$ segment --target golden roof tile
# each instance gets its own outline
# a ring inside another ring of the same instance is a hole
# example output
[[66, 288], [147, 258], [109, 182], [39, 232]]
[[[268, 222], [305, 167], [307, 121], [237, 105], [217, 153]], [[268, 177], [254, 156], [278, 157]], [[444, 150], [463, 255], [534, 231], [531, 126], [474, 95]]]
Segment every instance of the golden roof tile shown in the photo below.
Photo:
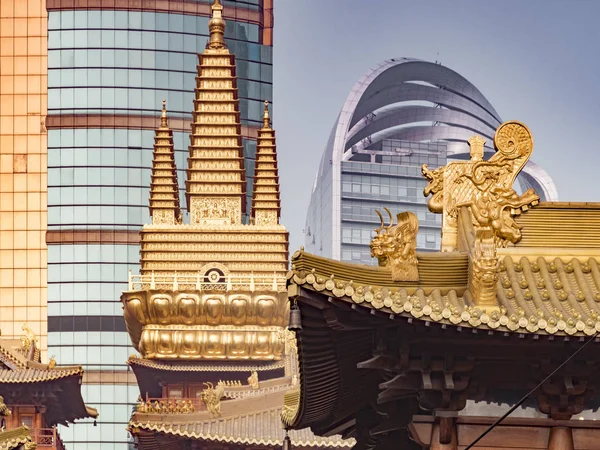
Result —
[[29, 368], [17, 370], [0, 370], [0, 383], [31, 383], [51, 381], [71, 376], [83, 376], [83, 370], [81, 366], [71, 366], [67, 367], [58, 367], [54, 369], [33, 368]]
[[[289, 277], [289, 283], [367, 307], [423, 320], [474, 328], [494, 329], [524, 333], [579, 335], [592, 335], [600, 330], [600, 258], [589, 258], [583, 261], [578, 258], [552, 258], [505, 255], [500, 261], [498, 269], [497, 294], [497, 308], [475, 307], [471, 293], [467, 290], [433, 288], [425, 286], [414, 286], [410, 289], [397, 282], [397, 286], [357, 283], [344, 276], [335, 275], [328, 277], [303, 270], [293, 270]], [[357, 273], [365, 267], [346, 263], [345, 273]], [[314, 256], [303, 253], [299, 258], [309, 262]]]
[[[238, 399], [221, 401], [221, 417], [213, 418], [208, 411], [202, 411], [190, 414], [145, 414], [135, 413], [129, 425], [129, 429], [134, 433], [138, 430], [147, 430], [192, 439], [215, 442], [221, 442], [251, 445], [282, 446], [285, 434], [281, 420], [284, 400], [284, 388], [259, 396], [249, 396]], [[354, 439], [344, 440], [337, 436], [327, 438], [316, 436], [308, 429], [292, 430], [289, 433], [293, 446], [306, 447], [346, 448], [352, 447], [355, 443]]]
[[517, 247], [555, 248], [583, 249], [588, 250], [595, 249], [597, 254], [600, 247], [600, 203], [542, 202], [540, 204], [515, 218], [516, 223], [522, 228], [522, 236], [521, 241], [517, 243]]
[[32, 439], [29, 428], [23, 425], [23, 426], [17, 428], [4, 431], [0, 431], [0, 450], [12, 450], [23, 446], [25, 450], [34, 450], [36, 446]]
[[0, 364], [2, 364], [9, 368], [15, 369], [18, 368], [27, 368], [27, 358], [21, 353], [17, 351], [21, 346], [21, 342], [16, 339], [0, 339]]

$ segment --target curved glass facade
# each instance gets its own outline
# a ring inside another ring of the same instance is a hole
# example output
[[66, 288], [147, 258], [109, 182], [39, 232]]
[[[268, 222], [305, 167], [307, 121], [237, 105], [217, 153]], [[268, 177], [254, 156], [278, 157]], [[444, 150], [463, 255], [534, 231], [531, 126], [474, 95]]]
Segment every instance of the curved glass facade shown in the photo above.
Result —
[[[424, 163], [433, 168], [445, 165], [448, 159], [464, 159], [469, 157], [468, 139], [477, 134], [486, 139], [486, 155], [493, 154], [493, 134], [502, 121], [493, 107], [477, 88], [459, 74], [440, 64], [405, 58], [386, 60], [368, 73], [352, 89], [333, 128], [322, 158], [314, 185], [305, 228], [305, 243], [307, 250], [328, 257], [367, 264], [377, 263], [370, 256], [369, 244], [374, 230], [380, 223], [374, 210], [386, 207], [393, 211], [411, 210], [418, 216], [420, 229], [417, 244], [419, 250], [439, 249], [441, 217], [429, 212], [422, 192], [426, 182], [419, 170]], [[557, 193], [553, 182], [545, 171], [530, 160], [519, 177], [522, 189], [533, 187], [544, 200], [557, 200]]]
[[[89, 404], [100, 409], [96, 426], [90, 420], [61, 430], [61, 436], [67, 445], [90, 449], [122, 449], [131, 444], [126, 425], [139, 391], [133, 375], [127, 371], [126, 360], [133, 351], [126, 332], [119, 297], [127, 285], [128, 270], [139, 272], [138, 230], [149, 221], [148, 202], [154, 135], [162, 100], [166, 99], [170, 120], [174, 128], [174, 141], [182, 204], [185, 204], [184, 187], [189, 139], [186, 125], [191, 119], [198, 58], [208, 39], [208, 17], [174, 12], [112, 10], [50, 9], [48, 19], [48, 336], [50, 354], [55, 354], [59, 364], [83, 364], [87, 374], [83, 393]], [[272, 45], [265, 42], [264, 27], [245, 19], [228, 18], [225, 33], [229, 49], [236, 55], [241, 121], [247, 132], [243, 142], [245, 158], [254, 160], [256, 151], [255, 130], [262, 126], [263, 100], [272, 100]], [[263, 0], [223, 1], [229, 15], [245, 10], [239, 17], [269, 13]], [[246, 162], [249, 206], [252, 192], [254, 162]]]

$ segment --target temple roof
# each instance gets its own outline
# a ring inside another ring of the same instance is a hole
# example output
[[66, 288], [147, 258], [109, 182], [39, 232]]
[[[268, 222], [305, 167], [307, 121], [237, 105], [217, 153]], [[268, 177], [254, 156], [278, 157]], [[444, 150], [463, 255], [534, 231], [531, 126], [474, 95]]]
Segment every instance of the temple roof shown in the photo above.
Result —
[[[555, 419], [569, 418], [587, 408], [597, 409], [599, 399], [595, 395], [600, 367], [595, 358], [600, 322], [600, 203], [541, 203], [533, 188], [519, 194], [511, 187], [533, 151], [533, 139], [527, 126], [513, 121], [500, 125], [493, 140], [498, 153], [484, 161], [483, 138], [471, 138], [471, 161], [454, 161], [433, 170], [424, 165], [421, 170], [428, 183], [424, 190], [430, 212], [442, 214], [442, 239], [439, 253], [417, 253], [418, 217], [411, 212], [388, 213], [388, 225], [378, 210], [381, 223], [370, 244], [371, 255], [377, 259], [378, 267], [340, 262], [298, 251], [293, 255], [288, 287], [298, 344], [300, 391], [290, 400], [284, 420], [292, 428], [310, 427], [316, 434], [340, 433], [357, 439], [359, 448], [375, 448], [387, 439], [407, 438], [405, 422], [419, 411], [461, 411], [468, 400], [514, 402], [588, 342], [593, 343], [532, 394], [539, 411]], [[570, 387], [574, 378], [578, 388]]]
[[180, 383], [184, 381], [204, 382], [209, 381], [216, 382], [221, 379], [230, 380], [247, 377], [253, 371], [258, 372], [263, 380], [281, 376], [284, 372], [285, 360], [255, 363], [239, 361], [234, 362], [222, 361], [169, 361], [153, 360], [135, 357], [130, 357], [127, 362], [135, 374], [142, 396], [161, 397], [162, 386], [165, 382]]
[[[467, 287], [467, 268], [466, 253], [419, 254], [419, 272], [422, 282], [392, 283], [390, 271], [383, 268], [343, 263], [316, 256], [300, 251], [292, 256], [292, 270], [289, 275], [290, 292], [294, 292], [294, 285], [340, 299], [352, 304], [359, 304], [380, 311], [442, 324], [528, 333], [582, 335], [591, 335], [600, 330], [600, 258], [551, 258], [507, 255], [501, 258], [498, 269], [497, 296], [499, 308], [494, 310], [477, 307]], [[446, 282], [444, 270], [448, 267], [448, 272], [457, 274], [457, 283]], [[435, 261], [440, 269], [439, 283], [435, 283]], [[432, 267], [432, 278], [422, 272], [430, 263]]]
[[84, 404], [81, 394], [81, 383], [84, 371], [81, 366], [57, 366], [53, 359], [47, 364], [39, 362], [39, 351], [36, 351], [35, 336], [23, 338], [21, 341], [12, 339], [0, 339], [0, 394], [7, 404], [19, 403], [24, 404], [33, 404], [38, 401], [37, 390], [48, 390], [50, 395], [42, 397], [47, 404], [48, 408], [45, 418], [48, 425], [52, 426], [58, 423], [66, 424], [75, 420], [90, 417], [97, 418], [98, 414], [97, 410]]
[[168, 361], [154, 360], [135, 357], [130, 357], [127, 362], [135, 371], [135, 366], [145, 367], [161, 371], [192, 372], [211, 372], [234, 371], [242, 372], [247, 371], [266, 371], [284, 368], [284, 361], [267, 362], [266, 364], [249, 363], [237, 362], [234, 364], [203, 362], [187, 361]]
[[[248, 390], [248, 395], [231, 400], [222, 401], [220, 408], [221, 415], [216, 417], [208, 411], [202, 411], [186, 414], [142, 414], [136, 411], [129, 425], [130, 430], [135, 434], [145, 431], [157, 432], [164, 435], [210, 442], [218, 442], [236, 444], [274, 446], [282, 446], [285, 433], [280, 419], [284, 404], [284, 395], [290, 379], [281, 379], [270, 383], [280, 383], [279, 388], [271, 387], [274, 392], [255, 394], [252, 390]], [[338, 447], [350, 448], [355, 444], [354, 440], [342, 440], [339, 436], [321, 437], [316, 436], [308, 429], [290, 431], [289, 433], [293, 446], [304, 448], [311, 447], [329, 448]]]
[[0, 431], [0, 450], [12, 450], [17, 449], [23, 446], [25, 450], [32, 450], [36, 448], [36, 445], [33, 441], [30, 433], [30, 429], [24, 425], [17, 428], [4, 431]]

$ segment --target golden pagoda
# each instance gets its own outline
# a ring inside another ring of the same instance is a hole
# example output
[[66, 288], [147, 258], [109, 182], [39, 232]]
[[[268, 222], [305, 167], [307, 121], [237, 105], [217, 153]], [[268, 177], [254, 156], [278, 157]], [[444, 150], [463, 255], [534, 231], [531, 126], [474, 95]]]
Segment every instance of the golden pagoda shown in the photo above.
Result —
[[[152, 222], [141, 229], [141, 274], [130, 274], [129, 287], [121, 296], [127, 329], [138, 355], [132, 355], [128, 363], [136, 375], [140, 389], [139, 403], [130, 421], [129, 430], [141, 450], [172, 446], [190, 448], [260, 448], [281, 446], [286, 435], [280, 418], [284, 408], [284, 395], [297, 384], [295, 338], [286, 328], [289, 312], [286, 285], [288, 265], [288, 233], [280, 222], [280, 195], [275, 138], [266, 101], [262, 127], [258, 134], [254, 184], [249, 223], [242, 222], [246, 200], [245, 162], [243, 156], [235, 61], [224, 40], [223, 6], [215, 0], [209, 25], [210, 36], [204, 52], [199, 55], [185, 188], [189, 223], [182, 222], [172, 136], [164, 103], [155, 138], [149, 206]], [[309, 430], [291, 431], [289, 438], [299, 447], [349, 447], [353, 443], [334, 438], [317, 438]]]
[[285, 422], [290, 429], [310, 428], [321, 437], [336, 433], [357, 439], [356, 449], [506, 450], [515, 449], [583, 450], [599, 448], [600, 432], [597, 410], [600, 405], [600, 360], [597, 355], [600, 325], [600, 203], [541, 202], [532, 188], [519, 194], [512, 185], [533, 151], [533, 138], [527, 126], [514, 120], [500, 125], [494, 136], [495, 155], [484, 161], [482, 137], [471, 138], [471, 160], [451, 162], [436, 170], [423, 166], [429, 210], [442, 214], [442, 247], [440, 252], [416, 253], [418, 221], [412, 212], [390, 213], [387, 225], [380, 212], [381, 223], [371, 243], [372, 256], [377, 258], [379, 267], [345, 263], [298, 251], [293, 255], [287, 290], [298, 317], [293, 324], [298, 338], [299, 388], [286, 396]]
[[167, 359], [237, 361], [277, 361], [282, 359], [283, 346], [278, 336], [285, 324], [287, 313], [285, 286], [288, 252], [288, 232], [279, 222], [279, 193], [273, 132], [268, 124], [268, 111], [265, 112], [267, 125], [261, 130], [257, 155], [257, 183], [253, 200], [253, 223], [242, 224], [246, 195], [234, 55], [230, 54], [223, 39], [222, 6], [216, 1], [209, 24], [210, 38], [204, 53], [199, 55], [186, 183], [186, 196], [190, 224], [182, 224], [172, 138], [164, 108], [155, 139], [150, 204], [152, 223], [144, 226], [141, 232], [141, 271], [139, 276], [130, 276], [130, 291], [123, 294], [124, 314], [134, 346], [145, 359]]

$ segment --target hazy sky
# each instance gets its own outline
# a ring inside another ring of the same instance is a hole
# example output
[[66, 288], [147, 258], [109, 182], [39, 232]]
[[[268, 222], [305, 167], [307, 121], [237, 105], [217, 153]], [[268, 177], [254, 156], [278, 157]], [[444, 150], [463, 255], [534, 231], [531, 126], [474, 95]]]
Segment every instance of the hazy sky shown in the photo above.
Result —
[[303, 230], [313, 182], [324, 147], [334, 122], [351, 88], [369, 69], [385, 59], [397, 57], [412, 57], [431, 61], [438, 60], [472, 82], [492, 104], [503, 120], [520, 120], [532, 130], [535, 145], [532, 159], [546, 170], [555, 181], [561, 201], [600, 201], [600, 143], [597, 138], [600, 126], [600, 0], [275, 0], [274, 73], [274, 125], [276, 129], [283, 200], [283, 222], [290, 232], [290, 249], [292, 253], [304, 243]]

